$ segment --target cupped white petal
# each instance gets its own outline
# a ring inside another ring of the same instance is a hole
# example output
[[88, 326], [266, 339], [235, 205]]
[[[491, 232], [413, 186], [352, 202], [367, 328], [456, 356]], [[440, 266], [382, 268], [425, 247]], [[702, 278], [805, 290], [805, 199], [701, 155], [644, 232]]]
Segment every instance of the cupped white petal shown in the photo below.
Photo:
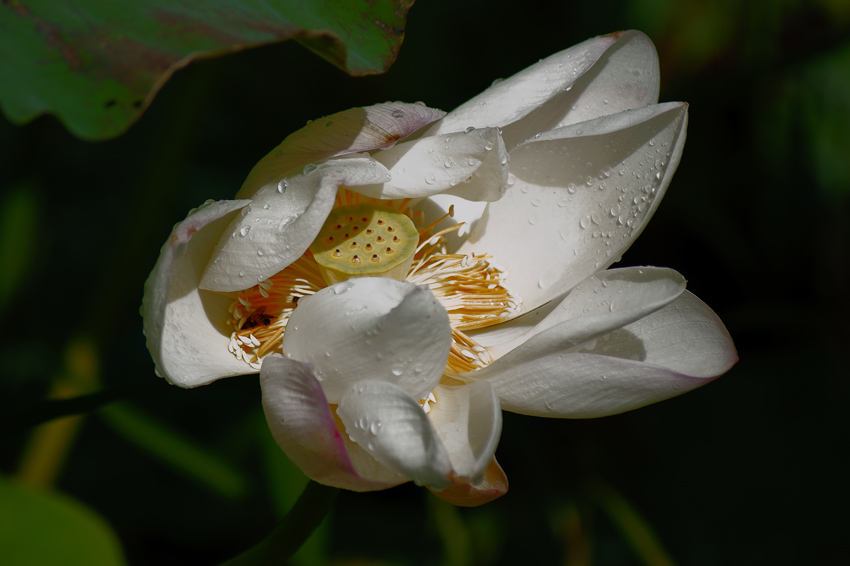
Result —
[[503, 409], [523, 414], [550, 417], [585, 418], [617, 414], [676, 396], [701, 386], [727, 371], [738, 359], [728, 332], [713, 311], [693, 295], [686, 291], [673, 303], [625, 327], [577, 346], [568, 342], [561, 352], [550, 350], [543, 354], [534, 345], [536, 338], [531, 339], [528, 347], [519, 347], [483, 369], [464, 375], [465, 379], [489, 381], [499, 397]]
[[236, 211], [248, 205], [250, 200], [212, 202], [191, 212], [186, 219], [176, 225], [161, 251], [159, 259], [146, 282], [142, 308], [147, 346], [155, 362], [157, 373], [180, 387], [192, 387], [206, 384], [219, 378], [249, 373], [246, 365], [235, 358], [228, 351], [230, 331], [225, 327], [224, 322], [230, 299], [210, 293], [199, 291], [198, 287], [204, 268], [219, 237]]
[[254, 166], [238, 194], [238, 198], [249, 198], [265, 185], [277, 183], [285, 176], [310, 163], [317, 163], [337, 156], [392, 147], [395, 143], [443, 116], [445, 112], [422, 105], [397, 102], [390, 102], [366, 107], [353, 108], [310, 122], [303, 128], [293, 133]]
[[571, 344], [576, 346], [628, 325], [666, 306], [678, 298], [685, 291], [686, 281], [681, 275], [672, 269], [651, 267], [631, 267], [601, 271], [592, 275], [571, 289], [563, 299], [491, 329], [485, 329], [472, 335], [480, 344], [487, 347], [490, 354], [497, 359], [519, 346], [536, 348], [540, 355], [549, 351], [563, 351]]
[[301, 300], [289, 319], [282, 343], [282, 350], [286, 356], [313, 364], [329, 401], [336, 404], [353, 383], [364, 380], [380, 380], [394, 383], [418, 400], [425, 397], [439, 381], [447, 361], [451, 342], [451, 331], [448, 314], [428, 288], [384, 278], [355, 278], [329, 287]]
[[236, 217], [222, 235], [203, 276], [201, 288], [223, 292], [244, 290], [276, 274], [303, 254], [316, 237], [335, 202], [337, 190], [340, 185], [353, 186], [383, 182], [389, 177], [384, 166], [369, 158], [352, 157], [304, 167], [303, 172], [262, 188], [253, 196], [250, 206], [244, 208], [241, 215]]
[[373, 198], [388, 199], [425, 197], [440, 193], [456, 195], [472, 201], [494, 201], [501, 197], [506, 189], [507, 177], [507, 153], [498, 128], [484, 128], [475, 130], [450, 133], [445, 135], [424, 137], [398, 144], [390, 149], [376, 153], [372, 156], [389, 170], [391, 179], [380, 185], [357, 187], [354, 191]]
[[454, 474], [469, 483], [476, 483], [481, 481], [485, 470], [492, 460], [499, 441], [502, 424], [501, 410], [498, 398], [488, 382], [480, 381], [468, 385], [456, 386], [438, 385], [433, 392], [436, 401], [429, 404], [430, 410], [428, 414], [435, 431], [448, 451]]
[[418, 485], [427, 485], [439, 489], [452, 484], [452, 467], [448, 452], [436, 434], [427, 416], [418, 402], [407, 392], [395, 384], [384, 381], [365, 381], [351, 385], [340, 401], [337, 412], [350, 437], [386, 467], [414, 480]]
[[538, 133], [657, 102], [659, 90], [659, 78], [657, 54], [651, 40], [639, 31], [627, 31], [593, 38], [547, 58], [504, 81], [498, 83], [452, 112], [429, 128], [427, 136], [472, 126], [503, 126], [505, 142], [509, 150]]
[[522, 144], [511, 153], [511, 170], [516, 176], [516, 182], [503, 198], [490, 205], [473, 233], [460, 249], [461, 253], [476, 251], [490, 253], [500, 264], [510, 267], [510, 285], [522, 298], [523, 313], [532, 310], [571, 288], [581, 280], [617, 261], [641, 232], [660, 202], [680, 159], [685, 139], [688, 107], [682, 103], [668, 103], [649, 106], [554, 130]]
[[350, 449], [354, 445], [346, 441], [344, 433], [340, 432], [320, 385], [313, 374], [310, 365], [274, 355], [264, 360], [260, 378], [264, 411], [271, 432], [277, 443], [291, 461], [297, 465], [308, 477], [323, 484], [358, 491], [366, 491], [383, 489], [406, 482], [409, 478], [398, 474], [381, 465], [372, 458], [353, 458]]

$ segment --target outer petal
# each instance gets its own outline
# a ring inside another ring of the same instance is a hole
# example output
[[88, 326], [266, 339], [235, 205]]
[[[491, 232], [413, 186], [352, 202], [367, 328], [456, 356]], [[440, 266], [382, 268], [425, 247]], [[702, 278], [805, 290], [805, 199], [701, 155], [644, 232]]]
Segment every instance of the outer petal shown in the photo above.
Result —
[[330, 402], [337, 403], [353, 383], [364, 380], [380, 380], [394, 383], [416, 399], [425, 398], [439, 381], [447, 362], [451, 341], [451, 329], [446, 311], [427, 288], [385, 278], [356, 278], [334, 285], [302, 299], [290, 318], [283, 338], [282, 349], [286, 356], [313, 364], [317, 375]]
[[432, 391], [437, 401], [430, 405], [430, 411], [428, 415], [437, 434], [448, 451], [454, 473], [464, 481], [473, 483], [481, 481], [485, 470], [492, 460], [499, 441], [502, 425], [501, 410], [499, 400], [489, 383], [482, 381], [462, 386], [449, 386], [439, 385]]
[[156, 364], [157, 373], [177, 385], [184, 387], [203, 385], [218, 378], [249, 373], [249, 367], [230, 355], [227, 348], [230, 333], [223, 325], [230, 298], [199, 291], [198, 287], [203, 270], [218, 239], [234, 212], [248, 205], [250, 200], [212, 202], [190, 213], [186, 219], [176, 225], [161, 251], [160, 256], [146, 283], [142, 309], [147, 346]]
[[508, 149], [539, 132], [632, 108], [637, 108], [657, 101], [658, 93], [657, 55], [651, 41], [640, 32], [630, 31], [593, 38], [549, 57], [490, 88], [453, 111], [426, 131], [429, 136], [474, 127], [504, 126]]
[[634, 323], [576, 348], [573, 344], [566, 344], [563, 351], [539, 355], [534, 338], [525, 346], [518, 348], [485, 368], [463, 376], [469, 379], [487, 379], [495, 389], [505, 410], [536, 416], [580, 418], [605, 416], [631, 410], [687, 392], [726, 372], [738, 360], [731, 338], [719, 318], [701, 300], [686, 292], [672, 304]]
[[659, 204], [677, 166], [683, 149], [687, 120], [687, 106], [682, 103], [667, 103], [633, 110], [549, 132], [525, 143], [511, 153], [511, 169], [516, 175], [516, 182], [503, 199], [489, 205], [486, 216], [478, 223], [475, 231], [461, 248], [461, 252], [482, 251], [492, 254], [500, 264], [510, 266], [510, 284], [522, 298], [524, 311], [532, 310], [569, 289], [589, 275], [614, 263], [638, 236]]
[[363, 447], [379, 462], [403, 476], [410, 477], [419, 485], [427, 485], [439, 489], [451, 484], [452, 469], [448, 452], [439, 439], [419, 403], [405, 391], [394, 384], [382, 381], [366, 381], [354, 384], [342, 398], [337, 412], [351, 438]]
[[283, 179], [278, 186], [268, 184], [254, 195], [251, 205], [243, 210], [242, 215], [234, 219], [221, 237], [201, 282], [201, 288], [222, 292], [243, 290], [275, 274], [300, 257], [316, 237], [335, 202], [337, 188], [341, 185], [353, 186], [386, 181], [388, 174], [387, 169], [370, 158], [354, 157], [304, 167], [304, 173]]
[[644, 267], [630, 267], [599, 272], [589, 277], [569, 291], [564, 298], [497, 327], [493, 330], [486, 329], [475, 335], [475, 340], [487, 347], [493, 358], [499, 358], [517, 347], [529, 342], [534, 337], [539, 337], [534, 343], [541, 355], [547, 350], [562, 351], [570, 344], [579, 345], [630, 324], [666, 306], [678, 298], [685, 290], [685, 279], [676, 271], [666, 268]]
[[418, 104], [391, 102], [360, 108], [353, 108], [310, 122], [303, 128], [293, 133], [259, 162], [254, 167], [237, 195], [240, 199], [249, 197], [268, 184], [276, 185], [284, 176], [308, 164], [320, 162], [336, 156], [388, 148], [424, 126], [442, 117], [446, 113]]
[[323, 484], [358, 491], [365, 491], [383, 489], [403, 483], [409, 479], [385, 468], [372, 459], [372, 465], [356, 466], [349, 454], [343, 436], [339, 431], [320, 385], [312, 373], [309, 365], [276, 356], [270, 356], [264, 362], [260, 378], [263, 396], [263, 406], [269, 427], [277, 443], [292, 461], [313, 480]]
[[501, 197], [506, 189], [507, 177], [507, 153], [498, 128], [483, 128], [485, 129], [457, 132], [441, 136], [431, 136], [397, 144], [391, 149], [377, 153], [373, 157], [389, 169], [391, 180], [383, 184], [356, 188], [357, 192], [373, 198], [390, 199], [423, 197], [445, 192], [475, 201], [494, 201]]
[[471, 484], [454, 485], [440, 491], [432, 490], [434, 495], [457, 506], [471, 507], [485, 504], [502, 496], [508, 491], [508, 478], [494, 457], [484, 472], [481, 481]]

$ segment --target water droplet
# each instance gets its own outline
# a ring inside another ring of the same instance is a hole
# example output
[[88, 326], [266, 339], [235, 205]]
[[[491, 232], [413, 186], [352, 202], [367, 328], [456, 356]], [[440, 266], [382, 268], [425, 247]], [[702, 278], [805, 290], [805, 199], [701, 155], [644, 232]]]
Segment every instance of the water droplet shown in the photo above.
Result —
[[278, 183], [277, 190], [280, 194], [284, 193], [288, 187], [288, 183], [285, 178]]
[[243, 271], [239, 271], [239, 274], [238, 272], [239, 277], [243, 277], [245, 276], [245, 272]]
[[435, 183], [436, 181], [436, 179], [434, 175], [429, 175], [425, 177], [425, 182], [430, 185]]
[[592, 213], [591, 218], [592, 222], [597, 225], [600, 224], [601, 218], [600, 214], [596, 211]]
[[381, 430], [382, 426], [382, 422], [380, 420], [376, 420], [371, 424], [370, 429], [369, 429], [372, 435], [377, 435]]
[[512, 173], [508, 173], [507, 180], [507, 186], [512, 186], [515, 184], [516, 180], [516, 176]]
[[444, 139], [444, 142], [447, 144], [451, 143], [453, 138], [449, 136]]
[[590, 217], [585, 215], [579, 220], [580, 228], [585, 229], [586, 229], [589, 224], [590, 224]]
[[539, 216], [536, 212], [532, 212], [528, 215], [527, 219], [529, 224], [532, 225], [536, 225], [539, 221]]
[[485, 143], [484, 148], [487, 151], [489, 151], [493, 149], [493, 143], [488, 141], [488, 142]]
[[542, 201], [542, 199], [538, 197], [531, 200], [531, 202], [532, 206], [537, 207], [538, 207], [541, 205]]
[[610, 213], [612, 217], [618, 216], [620, 213], [620, 205], [616, 203], [610, 208]]
[[470, 126], [465, 129], [465, 133], [469, 134], [470, 133], [475, 130], [475, 127], [471, 126]]
[[243, 226], [239, 231], [240, 236], [246, 236], [250, 232], [251, 228], [250, 226]]
[[315, 164], [307, 164], [309, 165], [305, 165], [302, 171], [303, 175], [307, 175], [311, 173], [316, 170], [318, 166]]
[[450, 158], [449, 158], [444, 161], [444, 166], [447, 168], [449, 168], [453, 167], [454, 163], [454, 161]]
[[263, 250], [259, 249], [257, 251], [257, 255], [259, 256], [263, 256], [264, 254]]
[[401, 118], [405, 116], [405, 113], [401, 110], [395, 110], [390, 114], [395, 118]]
[[397, 377], [401, 376], [403, 373], [403, 368], [399, 366], [395, 366], [397, 367], [392, 368], [392, 374]]
[[567, 185], [567, 190], [570, 194], [574, 194], [576, 192], [577, 188], [575, 184], [571, 183]]
[[265, 204], [263, 207], [263, 209], [267, 210], [271, 207], [270, 206], [269, 204]]

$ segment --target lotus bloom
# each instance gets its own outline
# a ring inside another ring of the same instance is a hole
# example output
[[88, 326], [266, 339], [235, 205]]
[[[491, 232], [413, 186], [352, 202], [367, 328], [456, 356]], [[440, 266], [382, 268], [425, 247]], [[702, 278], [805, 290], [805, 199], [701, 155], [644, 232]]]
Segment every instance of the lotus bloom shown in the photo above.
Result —
[[597, 37], [548, 58], [490, 88], [449, 114], [418, 104], [389, 103], [345, 111], [313, 122], [290, 136], [256, 165], [234, 200], [207, 203], [176, 225], [147, 283], [143, 311], [147, 341], [159, 374], [178, 386], [193, 387], [234, 375], [259, 372], [267, 421], [280, 447], [309, 477], [321, 483], [359, 491], [382, 489], [412, 480], [458, 505], [478, 505], [505, 493], [508, 483], [494, 456], [501, 429], [501, 410], [546, 417], [579, 418], [611, 415], [663, 400], [700, 386], [728, 370], [737, 360], [731, 339], [715, 313], [685, 289], [685, 279], [673, 270], [655, 267], [610, 269], [644, 228], [662, 198], [682, 155], [687, 121], [686, 103], [657, 103], [659, 83], [657, 55], [650, 40], [638, 32]]

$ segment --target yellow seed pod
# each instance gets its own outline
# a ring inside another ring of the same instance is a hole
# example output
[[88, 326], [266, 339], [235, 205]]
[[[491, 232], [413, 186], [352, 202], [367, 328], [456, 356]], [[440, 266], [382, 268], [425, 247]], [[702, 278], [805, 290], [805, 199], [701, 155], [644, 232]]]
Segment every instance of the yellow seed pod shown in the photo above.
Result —
[[409, 217], [394, 210], [369, 204], [357, 204], [334, 208], [310, 248], [326, 282], [330, 285], [355, 277], [386, 277], [402, 281], [409, 271], [419, 239], [419, 233]]

